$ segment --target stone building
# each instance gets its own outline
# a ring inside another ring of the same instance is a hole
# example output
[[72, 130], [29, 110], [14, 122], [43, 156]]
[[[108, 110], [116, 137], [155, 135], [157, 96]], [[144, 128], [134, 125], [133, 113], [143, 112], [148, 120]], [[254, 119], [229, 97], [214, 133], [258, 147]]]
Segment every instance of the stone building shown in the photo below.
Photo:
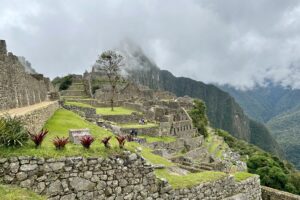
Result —
[[47, 100], [47, 96], [48, 92], [54, 90], [49, 78], [45, 78], [42, 74], [31, 74], [27, 73], [24, 66], [20, 62], [17, 56], [10, 52], [8, 54], [6, 47], [6, 43], [4, 40], [0, 40], [0, 110], [4, 110], [31, 105]]

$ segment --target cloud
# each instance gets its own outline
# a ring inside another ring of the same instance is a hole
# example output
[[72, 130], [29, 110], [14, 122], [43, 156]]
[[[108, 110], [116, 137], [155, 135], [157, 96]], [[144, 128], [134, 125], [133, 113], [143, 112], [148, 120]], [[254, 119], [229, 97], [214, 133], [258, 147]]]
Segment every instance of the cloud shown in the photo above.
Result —
[[160, 68], [169, 70], [178, 76], [187, 76], [207, 83], [230, 84], [240, 88], [248, 88], [258, 84], [263, 85], [267, 79], [283, 85], [288, 85], [295, 88], [300, 88], [300, 73], [299, 68], [300, 52], [300, 5], [298, 0], [261, 0], [251, 1], [229, 0], [224, 1], [214, 0], [169, 0], [161, 1], [117, 0], [113, 1], [105, 0], [100, 1], [92, 0], [88, 1], [82, 0], [72, 1], [46, 0], [42, 1], [0, 0], [0, 37], [7, 41], [8, 49], [18, 55], [25, 56], [37, 71], [51, 77], [72, 73], [81, 73], [92, 66], [99, 54], [104, 50], [114, 48], [125, 38], [129, 38], [137, 43], [143, 50]]

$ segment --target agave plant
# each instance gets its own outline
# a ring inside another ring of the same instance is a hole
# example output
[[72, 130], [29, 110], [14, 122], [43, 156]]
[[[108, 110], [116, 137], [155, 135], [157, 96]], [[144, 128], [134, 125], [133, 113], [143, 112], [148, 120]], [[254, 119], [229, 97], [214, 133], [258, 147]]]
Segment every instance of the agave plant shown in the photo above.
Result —
[[125, 136], [119, 135], [121, 136], [116, 136], [117, 141], [118, 139], [119, 146], [121, 149], [124, 148], [124, 147], [126, 140], [127, 137]]
[[39, 133], [35, 134], [28, 133], [32, 141], [35, 143], [36, 147], [36, 148], [40, 146], [41, 146], [42, 143], [45, 137], [48, 133], [48, 130], [46, 129], [44, 130], [43, 128]]
[[94, 142], [94, 138], [92, 136], [88, 135], [85, 135], [81, 137], [80, 141], [84, 148], [89, 149], [91, 144]]
[[109, 142], [111, 138], [111, 136], [107, 137], [106, 137], [101, 140], [101, 141], [104, 145], [106, 148], [110, 148], [111, 146]]
[[67, 143], [69, 142], [69, 138], [64, 138], [66, 137], [59, 138], [57, 135], [53, 140], [53, 144], [55, 145], [56, 149], [60, 149], [59, 150], [64, 148]]

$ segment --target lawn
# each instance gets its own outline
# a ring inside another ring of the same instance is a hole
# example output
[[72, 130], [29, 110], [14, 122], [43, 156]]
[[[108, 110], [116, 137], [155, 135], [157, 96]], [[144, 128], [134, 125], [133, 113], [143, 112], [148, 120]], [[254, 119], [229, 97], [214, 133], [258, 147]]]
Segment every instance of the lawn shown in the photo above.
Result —
[[137, 137], [141, 138], [145, 138], [147, 143], [161, 142], [168, 143], [175, 142], [176, 140], [176, 138], [171, 136], [155, 136], [157, 137], [144, 135], [140, 135]]
[[102, 115], [130, 115], [134, 112], [137, 112], [134, 110], [122, 107], [114, 107], [114, 112], [113, 110], [112, 112], [110, 107], [102, 107], [100, 108], [96, 108], [96, 113]]
[[80, 107], [94, 108], [96, 109], [96, 113], [100, 115], [129, 115], [136, 111], [134, 110], [122, 107], [114, 107], [114, 111], [111, 110], [111, 107], [94, 107], [88, 104], [83, 103], [79, 102], [74, 102], [69, 101], [65, 102], [65, 105], [72, 105]]
[[[117, 143], [116, 139], [114, 138], [110, 141], [113, 145], [113, 149], [105, 149], [103, 145], [100, 143], [100, 139], [104, 137], [112, 135], [112, 133], [100, 127], [85, 120], [78, 115], [72, 112], [63, 109], [59, 109], [47, 122], [44, 126], [49, 132], [45, 139], [40, 148], [36, 149], [34, 146], [33, 142], [29, 141], [28, 144], [20, 148], [15, 149], [2, 147], [0, 149], [0, 156], [4, 157], [24, 155], [51, 157], [74, 156], [106, 156], [110, 154], [118, 152]], [[55, 149], [52, 143], [53, 138], [57, 136], [62, 137], [68, 137], [68, 133], [69, 129], [79, 129], [82, 128], [89, 128], [91, 133], [96, 139], [89, 150], [85, 150], [81, 145], [70, 144], [72, 143], [67, 144], [65, 149], [60, 151]]]
[[68, 101], [64, 103], [66, 104], [64, 105], [73, 106], [71, 105], [81, 107], [93, 108], [93, 106], [91, 106], [91, 105], [79, 102], [70, 102]]
[[171, 186], [176, 189], [181, 188], [188, 188], [201, 183], [205, 182], [209, 182], [213, 181], [218, 180], [227, 176], [226, 174], [222, 172], [212, 171], [207, 171], [196, 173], [190, 173], [186, 175], [174, 175], [169, 173], [167, 169], [157, 169], [159, 170], [155, 170], [155, 174], [159, 177], [162, 178], [167, 179]]
[[247, 179], [255, 175], [253, 174], [251, 174], [247, 172], [237, 172], [233, 174], [235, 179], [235, 181], [239, 182]]
[[121, 124], [117, 124], [117, 126], [119, 126], [123, 128], [127, 128], [138, 129], [147, 128], [158, 127], [159, 124], [155, 123], [151, 123], [149, 122], [145, 124], [133, 123]]
[[0, 192], [1, 200], [38, 200], [46, 200], [46, 198], [38, 195], [33, 192], [30, 191], [25, 189], [18, 188], [14, 186], [1, 185], [0, 183]]

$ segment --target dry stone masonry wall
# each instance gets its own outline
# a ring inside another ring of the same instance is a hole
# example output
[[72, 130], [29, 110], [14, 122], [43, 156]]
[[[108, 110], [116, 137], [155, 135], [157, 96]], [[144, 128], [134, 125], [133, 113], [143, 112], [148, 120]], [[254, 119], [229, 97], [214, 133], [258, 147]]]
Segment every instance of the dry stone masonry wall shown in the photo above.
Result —
[[50, 79], [45, 78], [41, 75], [33, 75], [26, 73], [23, 65], [19, 62], [18, 57], [9, 52], [7, 53], [5, 40], [0, 40], [0, 111], [9, 109], [14, 108], [26, 106], [41, 102], [46, 100], [47, 96], [47, 92], [50, 87]]
[[281, 191], [271, 188], [263, 186], [262, 185], [261, 191], [262, 189], [262, 196], [263, 200], [300, 200], [300, 196], [289, 193], [282, 191]]
[[36, 133], [41, 130], [46, 122], [54, 113], [59, 107], [59, 105], [57, 101], [54, 101], [46, 106], [38, 109], [36, 109], [21, 116], [20, 117], [24, 123], [28, 131], [32, 133]]
[[32, 190], [39, 194], [46, 195], [49, 199], [56, 200], [60, 199], [64, 200], [79, 199], [164, 199], [221, 199], [239, 194], [249, 200], [260, 200], [260, 191], [259, 178], [255, 176], [239, 183], [235, 182], [233, 177], [229, 176], [217, 181], [201, 184], [190, 188], [180, 189], [174, 189], [164, 180], [160, 180], [156, 178], [153, 167], [135, 153], [125, 152], [122, 155], [105, 158], [93, 158], [69, 157], [56, 159], [50, 158], [20, 157], [0, 158], [0, 181], [9, 184], [15, 184]]

